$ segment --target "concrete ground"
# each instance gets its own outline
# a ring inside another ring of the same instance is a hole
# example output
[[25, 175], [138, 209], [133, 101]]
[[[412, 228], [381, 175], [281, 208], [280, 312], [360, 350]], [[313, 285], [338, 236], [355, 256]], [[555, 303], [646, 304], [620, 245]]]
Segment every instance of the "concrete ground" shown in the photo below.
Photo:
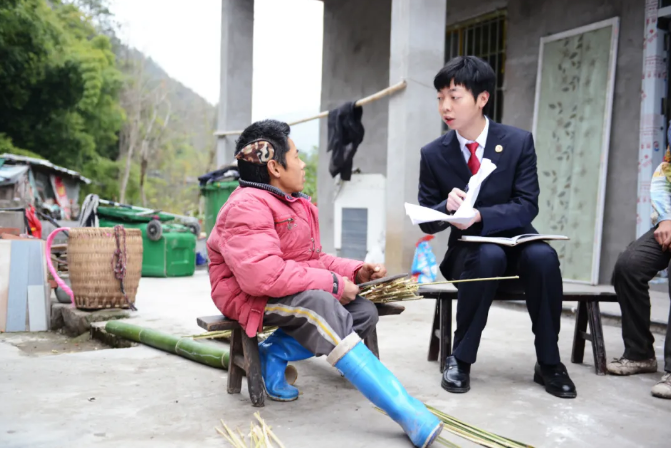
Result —
[[[287, 447], [410, 447], [399, 426], [378, 412], [322, 358], [294, 363], [300, 373], [297, 384], [303, 394], [296, 403], [278, 403], [267, 400], [265, 409], [251, 408], [244, 381], [242, 395], [226, 394], [226, 371], [214, 369], [145, 346], [74, 352], [26, 352], [12, 344], [29, 337], [0, 334], [0, 446], [144, 447], [229, 446], [214, 430], [222, 418], [228, 425], [247, 429], [257, 410]], [[407, 311], [399, 317], [384, 317], [378, 327], [382, 360], [410, 391], [421, 400], [474, 425], [538, 447], [664, 447], [671, 443], [671, 402], [651, 397], [650, 388], [660, 379], [661, 373], [623, 378], [594, 375], [590, 346], [586, 348], [585, 366], [569, 363], [574, 322], [571, 318], [563, 318], [559, 348], [579, 391], [577, 400], [562, 400], [549, 395], [531, 380], [534, 361], [533, 338], [527, 313], [519, 308], [493, 306], [477, 362], [472, 369], [472, 390], [464, 395], [452, 395], [441, 389], [438, 364], [425, 361], [434, 301], [407, 302]], [[180, 335], [201, 333], [195, 322], [197, 316], [217, 313], [209, 298], [209, 283], [205, 272], [199, 271], [192, 278], [142, 279], [137, 304], [139, 310], [131, 320], [145, 326]], [[619, 327], [604, 326], [608, 358], [620, 355], [623, 349]], [[476, 446], [445, 431], [442, 436], [461, 446]], [[661, 361], [663, 337], [658, 334], [656, 348]]]

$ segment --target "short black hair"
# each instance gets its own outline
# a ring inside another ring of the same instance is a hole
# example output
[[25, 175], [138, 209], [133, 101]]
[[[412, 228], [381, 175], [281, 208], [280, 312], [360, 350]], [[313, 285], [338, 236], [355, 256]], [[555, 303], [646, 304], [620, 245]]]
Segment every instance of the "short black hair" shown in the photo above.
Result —
[[[288, 138], [290, 133], [290, 127], [287, 123], [271, 119], [267, 119], [253, 123], [245, 129], [236, 141], [236, 155], [247, 145], [253, 141], [262, 140], [268, 141], [274, 148], [274, 155], [272, 159], [277, 161], [286, 169], [286, 155], [290, 147], [288, 142]], [[258, 165], [242, 160], [238, 160], [238, 169], [241, 179], [245, 181], [270, 184], [270, 177], [266, 165]]]
[[458, 56], [451, 59], [438, 73], [434, 79], [434, 87], [438, 91], [450, 86], [452, 80], [454, 80], [454, 84], [463, 86], [472, 93], [473, 97], [477, 100], [478, 96], [483, 92], [488, 92], [491, 98], [493, 96], [496, 82], [496, 76], [491, 66], [485, 61], [480, 58], [473, 56]]

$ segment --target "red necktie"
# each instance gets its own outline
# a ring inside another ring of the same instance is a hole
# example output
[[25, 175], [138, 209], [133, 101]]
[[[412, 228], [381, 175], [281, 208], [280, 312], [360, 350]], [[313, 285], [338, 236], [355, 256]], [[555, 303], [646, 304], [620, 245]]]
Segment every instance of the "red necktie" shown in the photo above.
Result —
[[473, 175], [477, 174], [481, 164], [476, 155], [476, 152], [479, 146], [477, 142], [466, 143], [466, 147], [467, 147], [471, 154], [467, 164], [470, 170]]

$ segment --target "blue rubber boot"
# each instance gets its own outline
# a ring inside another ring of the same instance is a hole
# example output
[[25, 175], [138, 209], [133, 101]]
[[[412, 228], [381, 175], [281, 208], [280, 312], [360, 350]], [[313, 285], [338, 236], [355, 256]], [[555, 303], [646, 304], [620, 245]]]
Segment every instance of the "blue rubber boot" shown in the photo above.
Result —
[[442, 430], [444, 424], [427, 409], [423, 403], [411, 396], [407, 392], [397, 379], [363, 343], [357, 335], [353, 333], [342, 341], [332, 352], [328, 357], [328, 361], [343, 373], [348, 380], [370, 401], [385, 412], [403, 428], [415, 447], [429, 447]]
[[303, 347], [300, 343], [280, 329], [278, 329], [259, 345], [259, 353], [261, 365], [261, 369], [267, 395], [273, 400], [286, 402], [298, 399], [299, 393], [298, 389], [289, 384], [285, 377], [285, 371], [289, 362], [303, 360], [312, 357], [312, 353]]

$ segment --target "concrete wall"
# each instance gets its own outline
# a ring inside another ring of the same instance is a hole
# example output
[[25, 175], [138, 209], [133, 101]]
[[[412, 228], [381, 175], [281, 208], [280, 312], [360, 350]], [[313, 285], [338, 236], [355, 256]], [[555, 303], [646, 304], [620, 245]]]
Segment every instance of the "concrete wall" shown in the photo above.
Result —
[[[324, 32], [321, 110], [330, 110], [348, 101], [354, 101], [386, 88], [389, 83], [391, 0], [324, 0]], [[387, 159], [387, 141], [388, 99], [383, 99], [363, 107], [363, 125], [365, 129], [365, 137], [354, 158], [354, 168], [360, 168], [363, 173], [378, 173], [386, 175]], [[318, 197], [322, 245], [325, 252], [334, 253], [334, 233], [333, 220], [334, 180], [328, 170], [331, 153], [327, 153], [327, 119], [322, 119], [320, 126], [320, 152], [318, 176]]]
[[560, 2], [549, 0], [520, 0], [477, 2], [462, 0], [448, 0], [447, 24], [453, 24], [507, 6], [508, 21], [507, 30], [507, 50], [504, 109], [502, 121], [507, 124], [530, 130], [532, 126], [537, 66], [540, 38], [549, 35], [619, 16], [621, 26], [617, 60], [617, 68], [608, 169], [600, 274], [600, 283], [609, 283], [613, 267], [619, 254], [635, 236], [636, 220], [637, 160], [639, 139], [640, 97], [642, 62], [642, 40], [645, 2], [637, 0], [573, 0]]

